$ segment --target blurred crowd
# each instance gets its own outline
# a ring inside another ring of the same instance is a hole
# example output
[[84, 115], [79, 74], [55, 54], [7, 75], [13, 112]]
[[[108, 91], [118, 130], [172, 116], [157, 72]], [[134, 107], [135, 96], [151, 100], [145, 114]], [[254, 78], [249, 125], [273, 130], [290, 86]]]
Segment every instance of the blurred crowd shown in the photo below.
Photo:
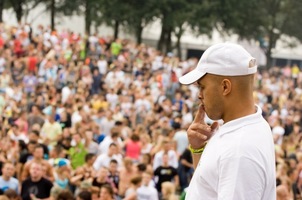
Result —
[[[27, 24], [13, 27], [0, 23], [0, 169], [0, 200], [14, 199], [33, 200], [43, 199], [64, 200], [105, 200], [109, 199], [140, 200], [172, 200], [184, 198], [186, 188], [194, 171], [186, 134], [186, 130], [192, 121], [198, 104], [198, 89], [196, 85], [182, 86], [177, 82], [179, 77], [196, 66], [198, 58], [182, 60], [171, 53], [166, 55], [145, 44], [138, 44], [126, 39], [114, 39], [109, 36], [101, 36], [97, 34], [81, 35], [67, 30], [51, 31], [49, 27], [41, 25], [34, 30]], [[302, 104], [302, 77], [298, 65], [293, 66], [273, 67], [268, 70], [260, 69], [255, 82], [255, 101], [263, 110], [263, 115], [271, 126], [276, 148], [277, 199], [301, 199], [302, 185], [302, 150], [301, 146]]]

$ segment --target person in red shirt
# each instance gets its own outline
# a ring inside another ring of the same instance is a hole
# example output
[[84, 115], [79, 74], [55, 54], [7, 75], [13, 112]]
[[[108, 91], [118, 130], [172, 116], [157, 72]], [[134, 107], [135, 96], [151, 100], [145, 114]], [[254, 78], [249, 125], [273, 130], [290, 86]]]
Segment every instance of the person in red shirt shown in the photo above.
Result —
[[125, 145], [126, 153], [126, 157], [129, 157], [135, 161], [138, 161], [139, 159], [140, 154], [141, 150], [140, 137], [138, 135], [134, 134], [133, 133], [129, 140], [126, 141]]
[[22, 54], [22, 46], [21, 41], [17, 38], [15, 38], [14, 41], [14, 52], [17, 57], [20, 57]]
[[35, 54], [36, 53], [33, 53], [31, 52], [28, 58], [27, 63], [28, 70], [29, 72], [33, 72], [35, 75], [37, 71], [37, 65], [38, 59]]
[[0, 37], [0, 49], [3, 49], [4, 45], [4, 41], [2, 37]]

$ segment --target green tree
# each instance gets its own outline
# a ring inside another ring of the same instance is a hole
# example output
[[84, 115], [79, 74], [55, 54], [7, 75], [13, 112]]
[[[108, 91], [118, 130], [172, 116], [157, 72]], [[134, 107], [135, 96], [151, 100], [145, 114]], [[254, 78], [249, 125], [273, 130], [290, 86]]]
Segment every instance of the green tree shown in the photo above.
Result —
[[162, 0], [157, 2], [158, 8], [158, 16], [161, 20], [162, 25], [160, 38], [158, 42], [158, 49], [165, 53], [171, 51], [173, 48], [172, 43], [172, 39], [173, 33], [177, 39], [175, 47], [176, 47], [179, 56], [181, 56], [181, 38], [185, 30], [191, 29], [194, 33], [199, 34], [210, 33], [212, 29], [212, 19], [209, 15], [210, 11], [207, 6], [208, 2], [207, 0]]
[[118, 38], [119, 33], [120, 29], [120, 26], [126, 23], [127, 19], [127, 17], [129, 17], [131, 9], [129, 4], [126, 3], [122, 0], [109, 0], [111, 1], [103, 0], [99, 0], [100, 4], [98, 15], [96, 23], [99, 24], [104, 23], [109, 26], [111, 26], [114, 30], [114, 39]]
[[214, 0], [215, 4], [216, 4], [213, 10], [215, 14], [217, 22], [217, 27], [231, 34], [236, 33], [242, 38], [251, 39], [267, 38], [267, 44], [264, 49], [267, 60], [267, 66], [271, 67], [271, 57], [272, 51], [281, 35], [286, 35], [295, 37], [301, 41], [302, 37], [302, 32], [300, 27], [298, 26], [300, 17], [302, 12], [302, 1], [298, 0], [261, 0], [263, 1], [255, 0], [244, 1], [236, 0]]
[[8, 9], [12, 8], [15, 13], [16, 18], [18, 22], [21, 22], [23, 16], [24, 17], [25, 15], [25, 20], [28, 13], [42, 2], [44, 0], [0, 0], [0, 22], [2, 19], [2, 15], [3, 9]]
[[50, 2], [50, 6], [51, 20], [51, 30], [55, 30], [55, 21], [56, 7], [56, 2], [55, 0], [51, 0]]
[[184, 4], [184, 0], [159, 0], [158, 2], [157, 0], [158, 10], [158, 16], [161, 21], [161, 32], [159, 40], [157, 46], [158, 49], [163, 52], [166, 53], [172, 50], [172, 33], [176, 25], [175, 22], [176, 15], [177, 15]]
[[181, 38], [186, 29], [187, 30], [188, 30], [193, 34], [197, 36], [203, 34], [211, 35], [209, 34], [212, 33], [214, 22], [212, 14], [212, 5], [210, 0], [186, 0], [185, 4], [182, 5], [181, 12], [178, 12], [176, 16], [175, 17], [175, 25], [176, 25], [173, 32], [177, 39], [175, 47], [176, 47], [178, 54], [179, 57], [182, 57], [181, 52]]
[[142, 42], [142, 34], [144, 27], [145, 27], [156, 18], [153, 17], [156, 15], [156, 6], [155, 1], [151, 0], [124, 0], [124, 4], [127, 4], [128, 12], [127, 12], [125, 17], [126, 27], [128, 27], [129, 31], [133, 33], [134, 33], [136, 40], [137, 44]]
[[16, 15], [16, 18], [18, 22], [21, 22], [22, 17], [24, 13], [24, 8], [23, 10], [24, 3], [25, 5], [27, 1], [25, 0], [11, 0], [9, 1], [8, 2], [8, 6], [11, 6], [13, 9]]
[[85, 29], [86, 33], [90, 34], [91, 30], [91, 26], [93, 22], [98, 20], [99, 16], [98, 17], [99, 12], [99, 10], [98, 12], [100, 6], [101, 0], [73, 0], [75, 1], [67, 0], [62, 0], [64, 1], [60, 1], [60, 3], [56, 8], [57, 12], [62, 13], [67, 16], [71, 16], [75, 14], [80, 15], [84, 15], [85, 21]]
[[0, 3], [0, 23], [3, 22], [3, 13], [5, 0], [1, 0]]

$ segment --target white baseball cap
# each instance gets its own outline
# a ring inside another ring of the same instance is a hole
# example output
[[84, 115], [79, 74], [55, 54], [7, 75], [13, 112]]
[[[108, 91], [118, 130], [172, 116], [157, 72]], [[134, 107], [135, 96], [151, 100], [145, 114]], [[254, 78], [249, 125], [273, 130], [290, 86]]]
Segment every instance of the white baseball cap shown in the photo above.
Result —
[[182, 84], [191, 84], [197, 81], [207, 73], [216, 75], [229, 76], [239, 76], [253, 74], [257, 72], [256, 59], [251, 56], [242, 46], [235, 44], [227, 42], [228, 43], [222, 43], [216, 44], [210, 47], [204, 52], [199, 61], [195, 69], [190, 72], [179, 78], [179, 82]]

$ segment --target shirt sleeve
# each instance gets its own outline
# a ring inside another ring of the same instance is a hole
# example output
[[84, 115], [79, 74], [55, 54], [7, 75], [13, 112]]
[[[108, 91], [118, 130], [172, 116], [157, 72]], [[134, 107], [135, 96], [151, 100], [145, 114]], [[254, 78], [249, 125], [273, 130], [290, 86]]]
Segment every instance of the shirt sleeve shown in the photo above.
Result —
[[174, 176], [178, 175], [177, 169], [176, 168], [172, 168], [172, 175]]
[[159, 176], [160, 174], [160, 167], [156, 168], [156, 170], [154, 172], [154, 176]]
[[241, 156], [243, 157], [226, 158], [220, 161], [219, 168], [219, 175], [218, 198], [220, 200], [261, 200], [262, 196], [265, 186], [265, 178], [266, 174], [263, 168], [253, 160], [249, 158]]

